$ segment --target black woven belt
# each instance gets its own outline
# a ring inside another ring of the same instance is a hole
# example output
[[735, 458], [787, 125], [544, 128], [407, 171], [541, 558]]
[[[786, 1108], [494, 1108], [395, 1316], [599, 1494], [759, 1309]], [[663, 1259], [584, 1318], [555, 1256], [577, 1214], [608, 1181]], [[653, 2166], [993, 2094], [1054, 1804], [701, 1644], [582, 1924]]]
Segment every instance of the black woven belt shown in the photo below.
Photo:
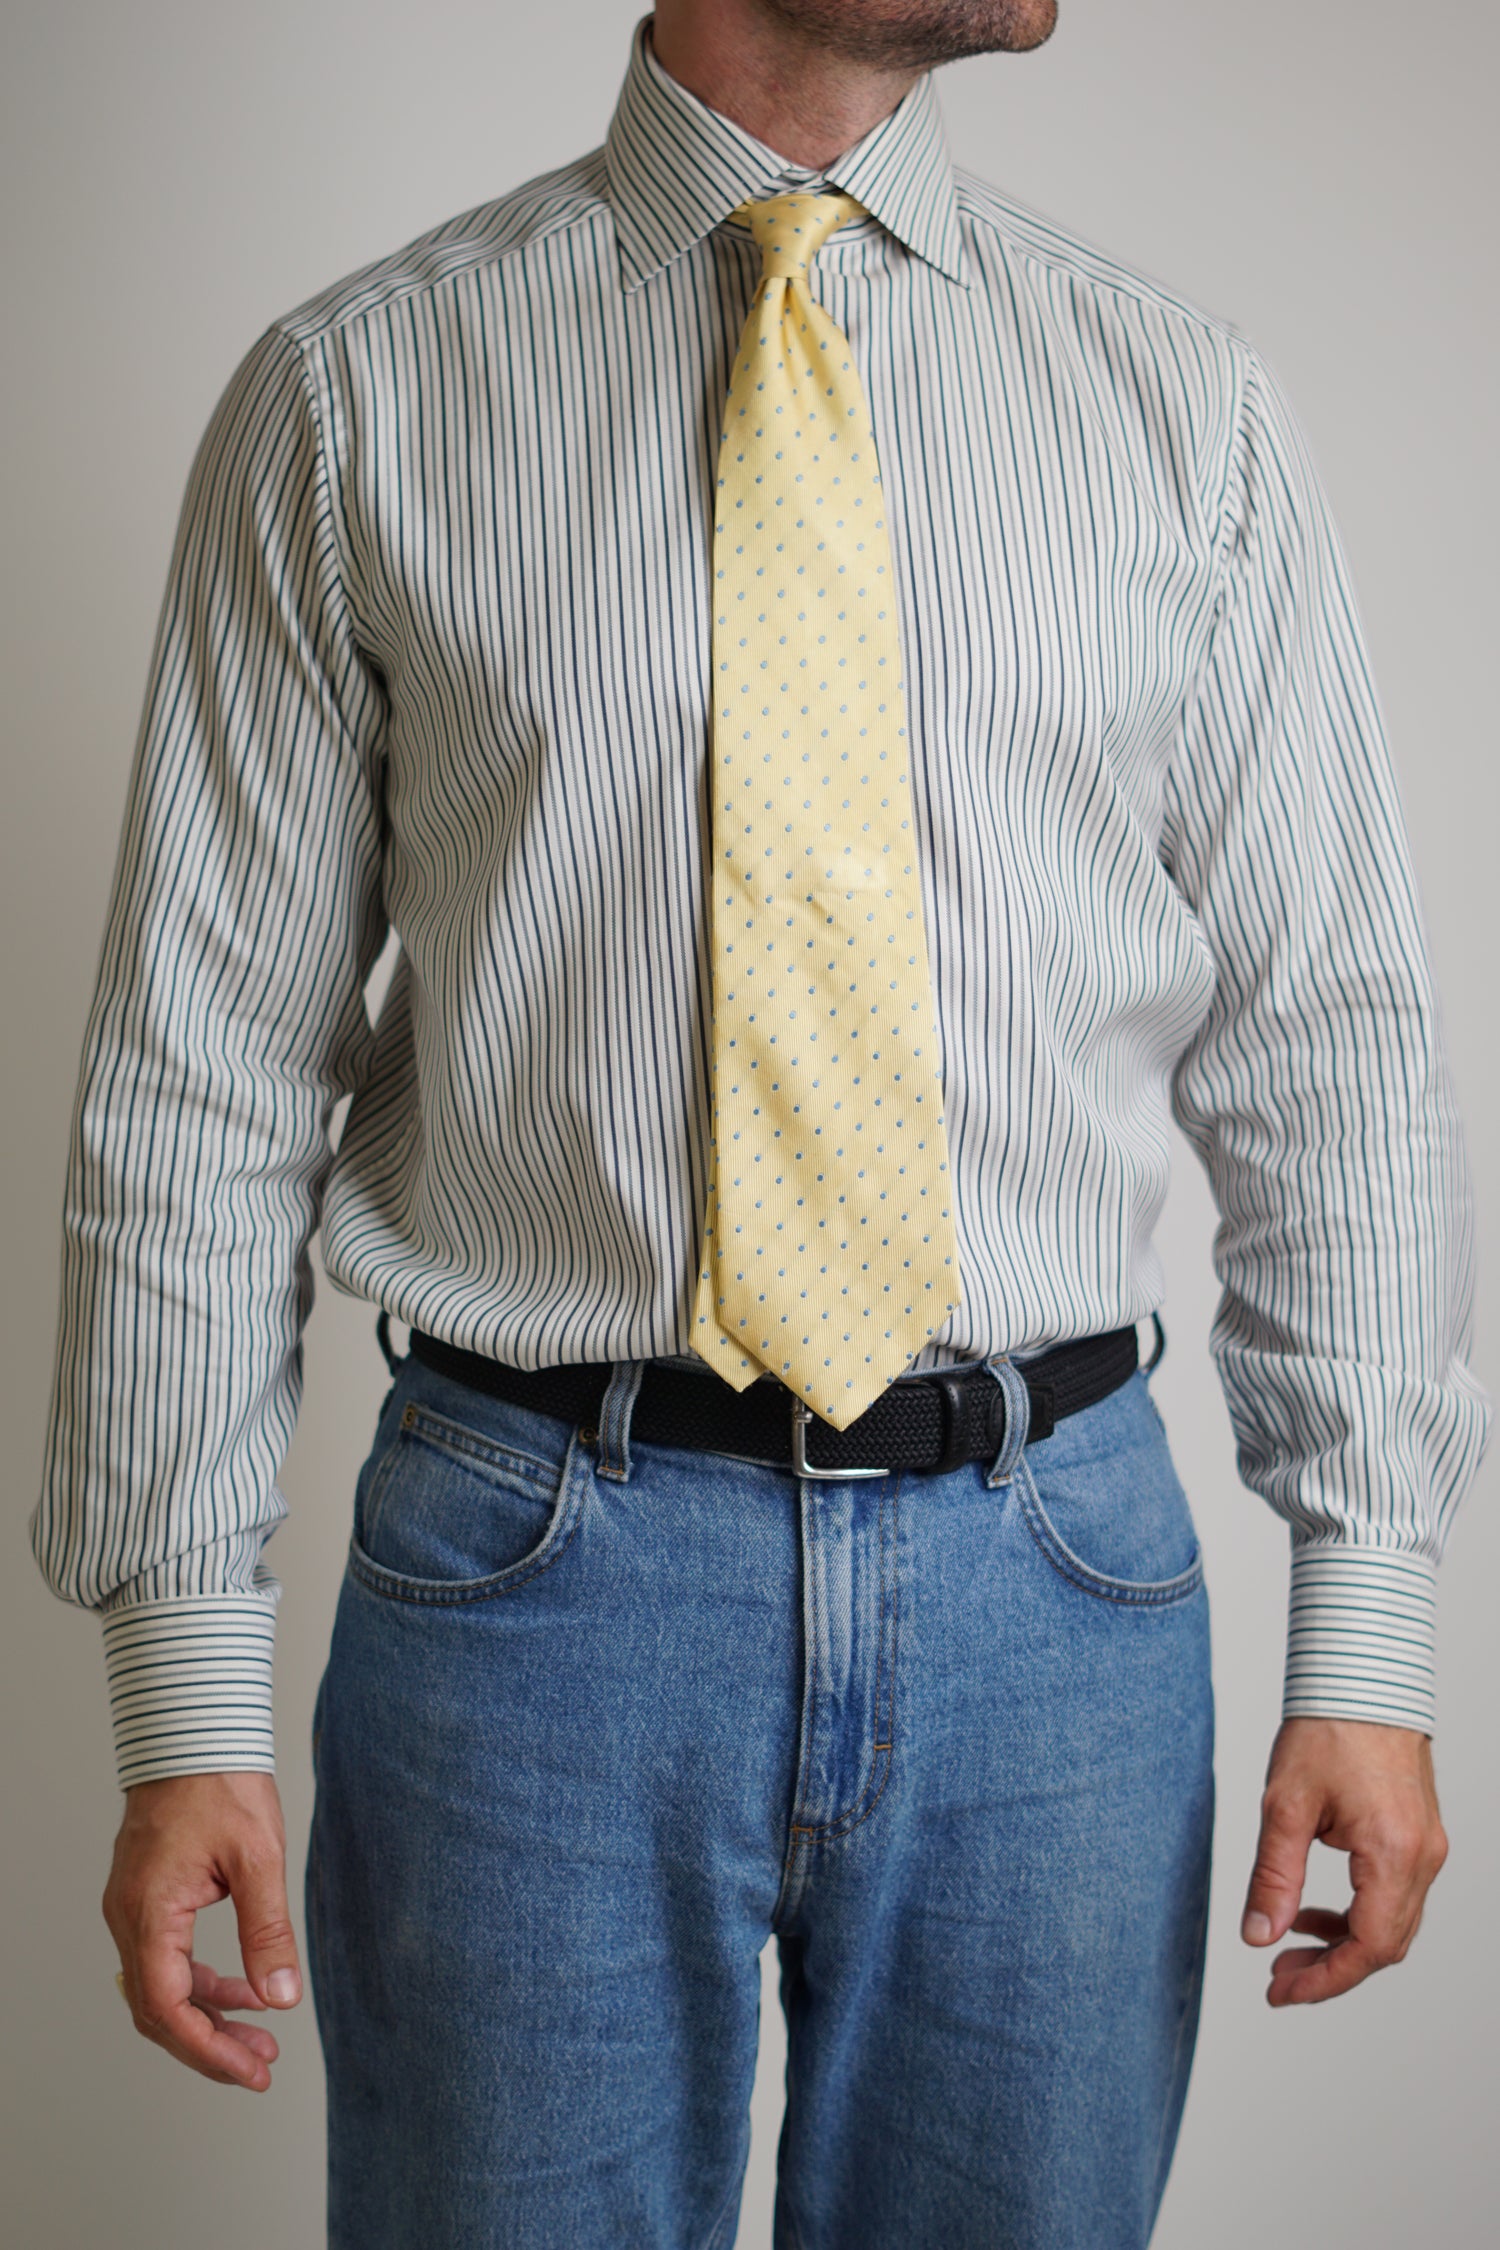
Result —
[[[993, 1459], [1001, 1447], [1006, 1427], [1005, 1397], [999, 1383], [977, 1362], [897, 1378], [842, 1432], [816, 1417], [778, 1378], [765, 1374], [738, 1392], [705, 1364], [701, 1370], [651, 1358], [646, 1363], [628, 1427], [643, 1442], [724, 1452], [785, 1464], [801, 1475], [873, 1474], [900, 1467], [943, 1473], [973, 1458]], [[582, 1424], [585, 1442], [594, 1442], [612, 1362], [568, 1363], [534, 1371], [519, 1369], [411, 1328], [410, 1350], [422, 1363], [473, 1388], [541, 1413]], [[1030, 1394], [1029, 1443], [1045, 1440], [1059, 1421], [1101, 1400], [1124, 1384], [1140, 1364], [1137, 1331], [1134, 1326], [1059, 1345], [1016, 1367]]]

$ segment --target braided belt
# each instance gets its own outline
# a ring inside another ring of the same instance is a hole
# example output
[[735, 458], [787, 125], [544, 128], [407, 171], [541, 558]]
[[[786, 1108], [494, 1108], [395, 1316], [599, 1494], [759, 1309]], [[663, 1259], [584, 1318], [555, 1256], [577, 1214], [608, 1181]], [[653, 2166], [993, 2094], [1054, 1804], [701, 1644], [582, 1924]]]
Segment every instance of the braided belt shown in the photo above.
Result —
[[[943, 1474], [972, 1459], [993, 1459], [1005, 1439], [1006, 1401], [998, 1381], [978, 1361], [897, 1378], [845, 1431], [835, 1431], [770, 1374], [737, 1392], [712, 1370], [648, 1359], [629, 1421], [631, 1437], [642, 1442], [723, 1452], [786, 1465], [801, 1477], [884, 1475], [899, 1467]], [[484, 1393], [582, 1426], [584, 1442], [593, 1442], [613, 1362], [576, 1362], [535, 1370], [520, 1369], [411, 1328], [409, 1349], [424, 1365]], [[1103, 1399], [1125, 1383], [1140, 1365], [1137, 1331], [1133, 1326], [1062, 1344], [1016, 1366], [1030, 1398], [1029, 1443], [1044, 1441], [1059, 1421]], [[1162, 1331], [1157, 1320], [1158, 1348], [1149, 1366], [1161, 1358]], [[816, 1460], [808, 1457], [815, 1427]]]

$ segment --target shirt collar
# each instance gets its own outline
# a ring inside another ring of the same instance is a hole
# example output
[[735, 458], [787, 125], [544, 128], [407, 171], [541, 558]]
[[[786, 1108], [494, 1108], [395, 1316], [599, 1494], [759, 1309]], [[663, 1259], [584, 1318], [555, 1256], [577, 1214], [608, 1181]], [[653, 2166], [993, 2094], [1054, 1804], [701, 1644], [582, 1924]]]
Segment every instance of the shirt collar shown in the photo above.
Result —
[[629, 62], [604, 145], [606, 187], [615, 212], [623, 288], [629, 293], [709, 233], [741, 202], [767, 195], [789, 177], [821, 179], [856, 198], [904, 246], [965, 287], [971, 284], [942, 119], [930, 70], [919, 77], [893, 111], [819, 173], [794, 165], [732, 120], [705, 103], [663, 68], [649, 42], [650, 14], [634, 26]]

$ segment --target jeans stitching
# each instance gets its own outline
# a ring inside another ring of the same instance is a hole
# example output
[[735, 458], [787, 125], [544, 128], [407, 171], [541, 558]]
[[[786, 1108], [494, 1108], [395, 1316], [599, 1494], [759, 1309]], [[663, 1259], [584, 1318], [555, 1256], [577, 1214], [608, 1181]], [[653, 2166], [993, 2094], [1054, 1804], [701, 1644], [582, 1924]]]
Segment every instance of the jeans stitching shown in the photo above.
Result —
[[736, 2216], [743, 2196], [745, 2170], [750, 2149], [747, 2141], [737, 2178], [733, 2181], [703, 2242], [702, 2250], [721, 2250], [726, 2240], [730, 2219]]
[[[886, 1667], [886, 1713], [884, 1735], [887, 1757], [894, 1758], [894, 1692], [896, 1673], [899, 1582], [897, 1539], [900, 1473], [882, 1493], [882, 1603], [889, 1585], [889, 1641], [882, 1630], [881, 1657]], [[876, 1726], [880, 1725], [880, 1689], [877, 1675]]]
[[520, 1476], [533, 1476], [537, 1482], [555, 1484], [562, 1464], [469, 1431], [465, 1426], [412, 1400], [403, 1412], [407, 1416], [398, 1427], [395, 1443], [405, 1436], [421, 1435], [430, 1445]]
[[[807, 1799], [818, 1708], [817, 1674], [820, 1620], [817, 1570], [809, 1567], [808, 1578], [812, 1629], [808, 1654], [804, 1753], [791, 1824], [792, 1849], [803, 1830], [797, 1820], [797, 1810]], [[799, 1479], [799, 1493], [803, 1488]]]
[[[1175, 2082], [1181, 2067], [1183, 2048], [1191, 2023], [1196, 2039], [1196, 2026], [1201, 2005], [1205, 1963], [1204, 1951], [1210, 1901], [1212, 1861], [1204, 1872], [1193, 1943], [1194, 1969], [1182, 2002], [1173, 2043], [1172, 2075]], [[1171, 2116], [1170, 2108], [1163, 2116], [1157, 2138], [1156, 2159], [1156, 2191], [1158, 2209], [1164, 2190], [1172, 2151], [1166, 2146]], [[1179, 2131], [1182, 2106], [1180, 2101], [1177, 2106]], [[1212, 1807], [1210, 1813], [1210, 1854], [1212, 1831]]]
[[388, 1442], [376, 1465], [362, 1500], [356, 1494], [355, 1517], [356, 1529], [362, 1525], [367, 1532], [371, 1530], [372, 1524], [391, 1478], [395, 1459], [400, 1449], [400, 1429]]
[[[894, 1762], [894, 1695], [897, 1586], [894, 1564], [891, 1573], [891, 1649], [887, 1660], [884, 1620], [878, 1648], [875, 1711], [876, 1738], [863, 1790], [853, 1804], [829, 1821], [813, 1824], [792, 1822], [793, 1849], [813, 1842], [837, 1840], [853, 1831], [872, 1815], [888, 1786]], [[884, 1562], [888, 1498], [893, 1525], [901, 1474], [897, 1471], [893, 1486], [881, 1492], [882, 1558]], [[879, 1740], [882, 1674], [885, 1674], [891, 1713], [883, 1745]], [[882, 1606], [886, 1587], [882, 1581]]]
[[1016, 1480], [1022, 1495], [1022, 1512], [1030, 1533], [1049, 1564], [1065, 1582], [1095, 1598], [1123, 1607], [1170, 1607], [1190, 1598], [1201, 1583], [1205, 1572], [1201, 1550], [1186, 1571], [1161, 1581], [1142, 1582], [1138, 1585], [1094, 1573], [1067, 1550], [1052, 1527], [1036, 1489], [1028, 1462], [1018, 1462]]
[[611, 1362], [611, 1373], [598, 1409], [598, 1450], [594, 1466], [594, 1476], [619, 1484], [629, 1483], [631, 1473], [631, 1425], [647, 1362], [640, 1360]]
[[[584, 1515], [585, 1489], [580, 1482], [560, 1508], [543, 1547], [529, 1567], [524, 1561], [503, 1571], [450, 1587], [436, 1581], [425, 1587], [423, 1582], [387, 1570], [364, 1553], [351, 1536], [347, 1557], [348, 1572], [365, 1588], [380, 1597], [429, 1606], [451, 1606], [498, 1598], [533, 1580], [559, 1561], [577, 1534]], [[568, 1522], [567, 1534], [561, 1535], [561, 1523]], [[565, 1463], [565, 1486], [570, 1471]]]
[[784, 2222], [784, 2240], [781, 2250], [803, 2250], [805, 2236], [792, 2208], [790, 2196], [783, 2189], [781, 2198], [782, 2206], [781, 2216]]
[[981, 1363], [1000, 1389], [1005, 1408], [1005, 1425], [998, 1447], [985, 1473], [986, 1486], [992, 1490], [1006, 1490], [1013, 1481], [1029, 1435], [1031, 1402], [1025, 1379], [1008, 1354], [996, 1354]]

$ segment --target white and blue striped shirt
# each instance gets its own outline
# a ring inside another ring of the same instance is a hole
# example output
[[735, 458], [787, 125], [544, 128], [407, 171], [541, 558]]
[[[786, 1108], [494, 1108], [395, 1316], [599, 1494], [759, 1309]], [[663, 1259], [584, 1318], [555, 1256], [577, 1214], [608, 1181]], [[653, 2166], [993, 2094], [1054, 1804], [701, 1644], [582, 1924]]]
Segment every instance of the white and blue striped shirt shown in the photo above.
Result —
[[[1482, 1449], [1488, 1404], [1467, 1367], [1473, 1253], [1468, 1185], [1397, 793], [1345, 558], [1303, 436], [1270, 368], [1237, 331], [951, 164], [931, 76], [822, 173], [790, 165], [662, 70], [641, 17], [606, 142], [328, 287], [269, 326], [232, 374], [191, 463], [149, 674], [76, 1098], [65, 1188], [60, 1326], [34, 1550], [54, 1591], [103, 1615], [121, 1784], [210, 1767], [272, 1767], [270, 1653], [277, 1586], [262, 1549], [286, 1509], [276, 1483], [300, 1401], [314, 1229], [333, 1283], [445, 1338], [522, 1366], [688, 1352], [707, 1166], [710, 962], [704, 888], [712, 488], [729, 363], [759, 275], [753, 236], [726, 216], [742, 200], [825, 180], [867, 207], [818, 252], [808, 283], [858, 354], [887, 492], [965, 1302], [913, 1365], [1033, 1348], [1141, 1319], [1162, 1292], [1153, 1241], [1175, 1116], [1206, 1164], [1220, 1211], [1216, 1348], [1245, 1478], [1290, 1524], [1294, 1585], [1285, 1709], [1432, 1726], [1432, 1588], [1449, 1521]], [[390, 930], [400, 952], [375, 1026], [363, 990]], [[353, 1096], [335, 1154], [329, 1120]]]

